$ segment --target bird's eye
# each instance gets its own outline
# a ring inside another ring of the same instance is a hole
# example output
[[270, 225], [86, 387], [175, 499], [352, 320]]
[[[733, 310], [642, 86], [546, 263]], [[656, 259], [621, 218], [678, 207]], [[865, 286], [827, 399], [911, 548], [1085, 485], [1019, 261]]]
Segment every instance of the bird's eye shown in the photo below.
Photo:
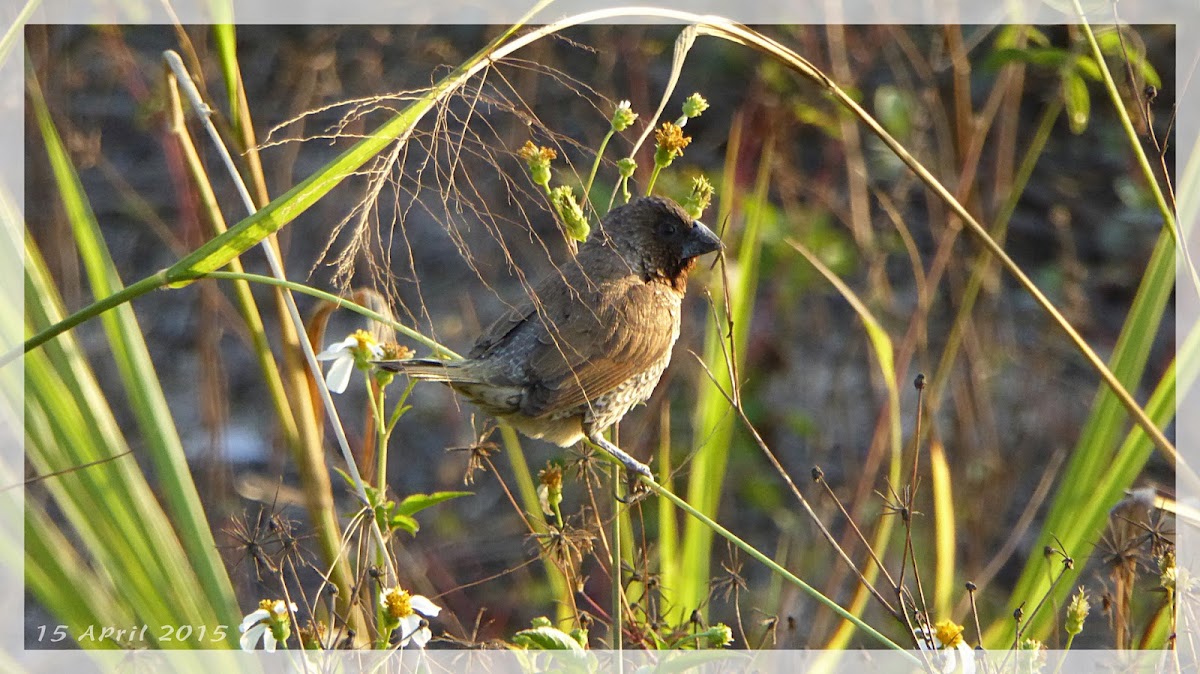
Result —
[[663, 235], [668, 236], [673, 235], [676, 230], [675, 226], [671, 224], [667, 224], [662, 227], [662, 231]]

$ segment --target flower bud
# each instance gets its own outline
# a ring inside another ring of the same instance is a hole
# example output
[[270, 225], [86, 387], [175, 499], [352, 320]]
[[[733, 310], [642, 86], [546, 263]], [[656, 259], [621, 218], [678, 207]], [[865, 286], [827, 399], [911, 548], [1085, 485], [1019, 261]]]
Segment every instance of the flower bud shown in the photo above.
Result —
[[617, 166], [620, 176], [627, 179], [632, 177], [637, 167], [636, 161], [631, 156], [618, 160]]
[[686, 118], [693, 118], [698, 116], [708, 108], [710, 104], [698, 93], [694, 93], [686, 99], [683, 105], [683, 113]]
[[1079, 587], [1077, 592], [1072, 598], [1068, 605], [1066, 612], [1065, 629], [1068, 634], [1073, 636], [1079, 634], [1082, 630], [1085, 620], [1089, 612], [1090, 606], [1083, 587]]
[[586, 241], [590, 232], [590, 227], [581, 207], [577, 201], [570, 186], [560, 186], [552, 190], [550, 196], [551, 202], [567, 230], [568, 235], [573, 239], [581, 242]]
[[682, 204], [685, 211], [694, 219], [699, 219], [706, 208], [710, 205], [714, 190], [712, 184], [703, 176], [699, 176], [693, 179], [691, 192], [684, 200]]
[[619, 103], [612, 116], [611, 121], [612, 132], [622, 132], [634, 123], [638, 117], [638, 114], [632, 111], [630, 101], [624, 100]]

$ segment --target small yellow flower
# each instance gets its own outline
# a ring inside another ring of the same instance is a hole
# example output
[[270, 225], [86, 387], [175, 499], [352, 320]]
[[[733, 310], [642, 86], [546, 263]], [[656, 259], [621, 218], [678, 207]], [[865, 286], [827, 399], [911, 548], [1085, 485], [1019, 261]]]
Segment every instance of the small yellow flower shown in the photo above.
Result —
[[[974, 650], [965, 642], [963, 636], [964, 627], [950, 620], [941, 620], [933, 626], [932, 634], [935, 647], [932, 657], [935, 671], [946, 672], [960, 672], [964, 674], [975, 674], [976, 666]], [[930, 633], [926, 627], [922, 627], [917, 633], [917, 643], [920, 650], [929, 650], [929, 637]]]
[[684, 135], [681, 127], [671, 122], [664, 122], [660, 128], [655, 133], [657, 149], [655, 155], [656, 166], [663, 167], [670, 165], [674, 158], [681, 155], [683, 151], [691, 141], [690, 137]]
[[302, 649], [307, 650], [331, 650], [332, 645], [329, 640], [330, 634], [325, 621], [314, 621], [310, 619], [306, 625], [298, 629], [297, 634]]
[[733, 642], [733, 634], [731, 628], [723, 623], [718, 623], [709, 630], [710, 633], [708, 641], [708, 645], [713, 648], [724, 648]]
[[290, 614], [297, 611], [296, 603], [286, 603], [282, 600], [268, 600], [260, 601], [258, 609], [245, 616], [239, 627], [241, 648], [246, 651], [252, 651], [261, 637], [265, 652], [275, 652], [278, 643], [284, 643], [290, 635]]
[[379, 602], [383, 615], [385, 628], [391, 630], [399, 629], [401, 636], [401, 647], [406, 647], [410, 642], [422, 649], [432, 637], [426, 617], [431, 618], [438, 616], [441, 609], [427, 598], [421, 595], [414, 595], [397, 586], [380, 590]]
[[962, 634], [964, 630], [964, 627], [955, 623], [951, 620], [942, 620], [935, 624], [935, 636], [939, 643], [945, 648], [957, 647], [963, 640]]
[[694, 219], [699, 219], [705, 210], [710, 204], [715, 189], [705, 176], [699, 176], [693, 179], [691, 192], [684, 200], [681, 204], [686, 212]]
[[517, 152], [518, 156], [526, 161], [530, 171], [533, 182], [549, 189], [550, 176], [550, 162], [557, 158], [557, 153], [553, 148], [536, 146], [531, 141], [527, 141], [523, 147]]
[[407, 359], [412, 357], [416, 354], [412, 349], [394, 342], [382, 345], [383, 352], [382, 359], [389, 360], [396, 360]]
[[543, 513], [548, 516], [555, 516], [557, 509], [563, 498], [563, 472], [561, 467], [553, 464], [548, 464], [546, 468], [538, 472], [539, 484], [537, 492]]
[[683, 103], [683, 112], [685, 118], [691, 118], [696, 117], [708, 109], [709, 103], [698, 93], [694, 93]]

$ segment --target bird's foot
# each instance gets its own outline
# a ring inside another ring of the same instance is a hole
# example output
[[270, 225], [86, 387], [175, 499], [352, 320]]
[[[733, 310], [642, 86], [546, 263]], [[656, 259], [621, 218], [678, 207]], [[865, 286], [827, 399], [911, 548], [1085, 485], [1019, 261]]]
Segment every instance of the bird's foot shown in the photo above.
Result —
[[604, 438], [598, 433], [593, 433], [588, 439], [594, 444], [609, 454], [616, 459], [628, 470], [644, 477], [653, 481], [653, 474], [647, 465], [638, 461], [615, 445]]

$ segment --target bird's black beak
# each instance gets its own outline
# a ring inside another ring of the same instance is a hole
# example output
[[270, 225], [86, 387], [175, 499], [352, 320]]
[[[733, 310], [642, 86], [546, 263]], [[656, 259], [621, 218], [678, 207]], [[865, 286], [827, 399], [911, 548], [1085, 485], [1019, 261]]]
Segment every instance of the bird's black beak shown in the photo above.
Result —
[[682, 258], [688, 259], [721, 249], [723, 245], [719, 237], [697, 219], [689, 231], [682, 247]]

